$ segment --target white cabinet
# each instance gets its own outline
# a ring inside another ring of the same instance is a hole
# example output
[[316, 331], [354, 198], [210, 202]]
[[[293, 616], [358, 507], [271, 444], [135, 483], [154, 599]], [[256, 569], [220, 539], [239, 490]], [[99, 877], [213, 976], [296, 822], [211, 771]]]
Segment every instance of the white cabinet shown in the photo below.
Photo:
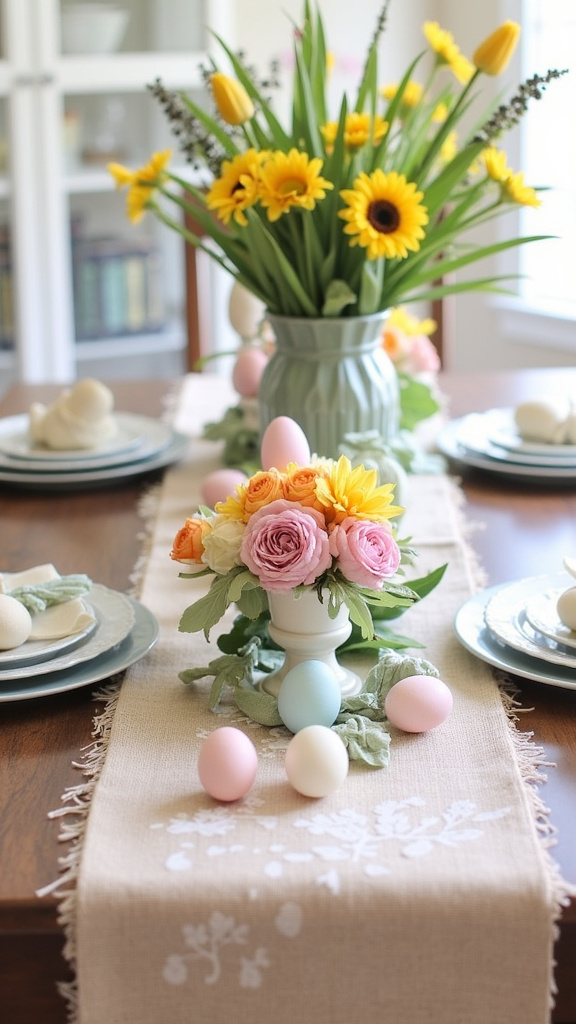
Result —
[[[177, 154], [177, 145], [147, 85], [159, 76], [169, 88], [203, 89], [200, 68], [213, 44], [210, 28], [233, 43], [233, 0], [119, 0], [128, 15], [124, 38], [114, 54], [62, 52], [62, 10], [83, 5], [69, 0], [0, 0], [0, 378], [16, 377], [27, 382], [70, 381], [80, 374], [115, 376], [169, 375], [185, 365], [184, 273], [182, 240], [147, 216], [136, 230], [124, 216], [124, 194], [116, 192], [105, 164], [114, 159], [133, 168], [146, 161], [153, 150], [171, 146]], [[93, 33], [83, 47], [95, 45]]]

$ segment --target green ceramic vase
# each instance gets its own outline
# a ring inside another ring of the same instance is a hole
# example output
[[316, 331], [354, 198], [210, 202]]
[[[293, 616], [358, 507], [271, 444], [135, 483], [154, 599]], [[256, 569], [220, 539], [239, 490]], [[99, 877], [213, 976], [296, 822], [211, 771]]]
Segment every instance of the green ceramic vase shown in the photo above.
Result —
[[363, 317], [335, 318], [297, 318], [268, 315], [276, 337], [275, 351], [264, 372], [259, 391], [260, 421], [261, 432], [277, 416], [289, 416], [301, 426], [307, 437], [312, 453], [337, 459], [345, 433], [375, 431], [387, 441], [397, 433], [399, 418], [399, 392], [396, 370], [382, 347], [382, 330], [387, 314], [383, 312]]

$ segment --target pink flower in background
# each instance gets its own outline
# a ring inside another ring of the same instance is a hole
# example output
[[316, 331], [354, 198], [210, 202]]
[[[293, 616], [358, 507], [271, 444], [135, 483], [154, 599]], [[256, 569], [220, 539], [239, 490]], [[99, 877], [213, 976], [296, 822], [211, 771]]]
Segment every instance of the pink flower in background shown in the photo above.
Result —
[[254, 513], [247, 524], [242, 541], [241, 558], [250, 571], [258, 577], [263, 588], [273, 592], [284, 593], [299, 585], [310, 585], [331, 566], [332, 560], [324, 516], [314, 509], [282, 499], [278, 499]]
[[348, 581], [372, 589], [380, 589], [384, 581], [396, 572], [400, 563], [400, 551], [386, 524], [348, 517], [335, 527], [330, 537], [330, 552], [337, 560], [337, 567]]

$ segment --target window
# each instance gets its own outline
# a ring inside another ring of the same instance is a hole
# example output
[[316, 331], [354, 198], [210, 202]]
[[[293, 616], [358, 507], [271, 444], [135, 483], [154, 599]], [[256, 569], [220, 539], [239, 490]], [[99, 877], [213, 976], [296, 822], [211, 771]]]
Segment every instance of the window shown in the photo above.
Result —
[[576, 3], [572, 0], [522, 0], [522, 77], [526, 78], [535, 72], [543, 74], [549, 69], [569, 69], [569, 73], [559, 80], [550, 83], [541, 101], [531, 101], [529, 112], [521, 126], [519, 166], [524, 170], [526, 182], [532, 185], [550, 185], [550, 191], [542, 193], [542, 207], [536, 210], [524, 207], [521, 216], [522, 234], [554, 234], [555, 239], [520, 248], [520, 272], [525, 276], [520, 285], [520, 293], [525, 305], [559, 316], [576, 317], [576, 134], [573, 127], [576, 104]]

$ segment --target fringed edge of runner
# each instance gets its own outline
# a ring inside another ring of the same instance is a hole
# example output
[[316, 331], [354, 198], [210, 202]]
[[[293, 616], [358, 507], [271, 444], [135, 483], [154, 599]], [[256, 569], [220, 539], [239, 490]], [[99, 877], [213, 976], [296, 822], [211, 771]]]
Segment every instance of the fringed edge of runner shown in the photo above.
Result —
[[558, 831], [551, 821], [551, 812], [541, 795], [540, 788], [546, 781], [546, 769], [556, 767], [555, 763], [547, 760], [544, 748], [535, 741], [533, 732], [520, 730], [517, 725], [519, 716], [533, 710], [521, 706], [518, 700], [518, 687], [514, 680], [504, 672], [494, 670], [508, 722], [509, 733], [540, 843], [545, 871], [549, 884], [549, 902], [551, 933], [549, 995], [549, 1010], [554, 1009], [557, 990], [554, 972], [556, 965], [553, 947], [559, 936], [562, 911], [576, 895], [576, 885], [572, 885], [563, 878], [560, 868], [551, 851], [557, 840]]
[[[555, 764], [546, 759], [545, 751], [534, 739], [534, 734], [519, 729], [517, 723], [520, 715], [533, 709], [522, 707], [518, 699], [519, 689], [513, 679], [505, 673], [493, 668], [507, 720], [509, 734], [540, 844], [545, 872], [549, 883], [549, 902], [552, 943], [550, 953], [549, 1008], [554, 1009], [557, 988], [554, 975], [556, 964], [554, 957], [553, 945], [559, 936], [562, 911], [576, 895], [576, 885], [572, 885], [565, 880], [551, 852], [557, 841], [557, 830], [550, 820], [550, 810], [541, 796], [540, 788], [546, 781], [545, 769], [554, 768]], [[467, 519], [465, 515], [466, 499], [459, 479], [452, 477], [447, 479], [451, 490], [458, 523], [465, 547], [473, 586], [476, 592], [489, 584], [488, 576], [470, 542], [474, 532], [485, 527], [481, 524]]]
[[[104, 710], [94, 716], [92, 734], [93, 742], [83, 749], [80, 760], [71, 763], [83, 773], [84, 781], [67, 789], [61, 797], [61, 807], [49, 812], [49, 819], [60, 819], [59, 842], [67, 845], [67, 852], [57, 860], [61, 870], [55, 880], [35, 892], [39, 899], [53, 894], [59, 901], [57, 918], [64, 931], [63, 957], [74, 973], [76, 964], [76, 924], [77, 882], [89, 812], [93, 794], [104, 765], [124, 673], [93, 692], [93, 700], [104, 703]], [[138, 597], [150, 552], [155, 525], [160, 504], [161, 484], [155, 484], [144, 492], [138, 504], [138, 514], [144, 525], [139, 535], [140, 553], [131, 575], [129, 592]], [[68, 1024], [78, 1024], [79, 1003], [77, 983], [75, 979], [57, 983], [57, 988], [65, 1002]], [[172, 418], [178, 395], [179, 387], [174, 387], [164, 399], [164, 418]]]

